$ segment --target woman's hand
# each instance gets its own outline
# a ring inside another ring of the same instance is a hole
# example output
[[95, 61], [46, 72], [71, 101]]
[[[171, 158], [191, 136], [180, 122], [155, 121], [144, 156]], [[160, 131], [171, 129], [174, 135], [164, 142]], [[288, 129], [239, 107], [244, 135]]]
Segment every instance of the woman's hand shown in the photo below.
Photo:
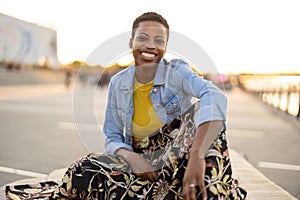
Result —
[[124, 160], [128, 163], [132, 170], [134, 174], [140, 177], [142, 177], [151, 181], [155, 181], [158, 175], [156, 171], [155, 172], [155, 168], [142, 157], [138, 154], [132, 151], [125, 149], [121, 148], [115, 153], [118, 155], [122, 156]]
[[207, 199], [207, 193], [205, 187], [204, 179], [205, 173], [206, 164], [204, 158], [199, 158], [199, 154], [190, 154], [190, 156], [186, 170], [184, 175], [183, 184], [183, 191], [184, 199], [189, 200], [196, 200], [196, 190], [198, 186], [200, 190], [202, 195], [202, 199], [205, 200]]

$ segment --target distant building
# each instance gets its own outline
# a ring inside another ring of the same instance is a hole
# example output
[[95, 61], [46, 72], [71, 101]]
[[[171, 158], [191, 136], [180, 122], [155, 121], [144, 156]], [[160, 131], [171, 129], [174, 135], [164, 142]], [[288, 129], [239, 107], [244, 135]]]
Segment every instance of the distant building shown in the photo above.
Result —
[[17, 19], [0, 13], [0, 64], [20, 66], [20, 68], [28, 66], [37, 66], [53, 68], [59, 68], [59, 63], [57, 55], [57, 36], [56, 31], [49, 28], [44, 27]]

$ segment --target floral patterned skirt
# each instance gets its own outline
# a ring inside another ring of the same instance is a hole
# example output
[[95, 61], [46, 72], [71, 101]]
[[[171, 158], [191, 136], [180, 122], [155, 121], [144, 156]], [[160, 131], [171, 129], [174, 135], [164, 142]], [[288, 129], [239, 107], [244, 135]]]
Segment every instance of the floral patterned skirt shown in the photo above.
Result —
[[[195, 106], [193, 106], [185, 113], [164, 126], [154, 134], [139, 140], [135, 140], [133, 147], [134, 151], [144, 157], [158, 171], [158, 178], [153, 182], [137, 176], [133, 174], [129, 166], [120, 156], [91, 153], [75, 162], [69, 167], [59, 184], [55, 186], [54, 190], [48, 198], [51, 199], [114, 199], [119, 200], [124, 199], [183, 199], [182, 188], [182, 182], [189, 157], [189, 152], [196, 130], [193, 118]], [[247, 194], [245, 190], [238, 185], [237, 180], [232, 178], [232, 172], [225, 132], [220, 132], [210, 147], [205, 158], [206, 162], [205, 181], [208, 199], [245, 199]], [[20, 199], [28, 199], [28, 194], [24, 192], [19, 194]], [[197, 199], [202, 199], [199, 189], [197, 192]], [[13, 189], [11, 188], [10, 192], [13, 193]], [[37, 193], [36, 197], [40, 196]]]

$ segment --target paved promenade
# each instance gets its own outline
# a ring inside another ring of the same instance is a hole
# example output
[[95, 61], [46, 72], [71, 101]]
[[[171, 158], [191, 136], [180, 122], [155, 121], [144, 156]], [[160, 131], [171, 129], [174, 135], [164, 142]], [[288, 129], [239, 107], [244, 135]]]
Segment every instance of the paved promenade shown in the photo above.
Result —
[[[238, 147], [241, 141], [246, 141], [249, 135], [244, 137], [242, 134], [248, 133], [253, 134], [249, 137], [254, 137], [257, 139], [259, 132], [253, 132], [249, 126], [249, 124], [258, 128], [265, 129], [269, 128], [262, 123], [258, 122], [261, 118], [268, 122], [272, 122], [286, 126], [292, 127], [291, 130], [298, 128], [298, 122], [294, 121], [288, 117], [273, 114], [266, 110], [260, 110], [263, 109], [268, 109], [261, 103], [251, 96], [238, 89], [228, 92], [229, 107], [228, 120], [230, 154], [232, 159], [232, 163], [234, 174], [234, 176], [238, 178], [241, 186], [246, 188], [248, 192], [248, 200], [281, 200], [296, 199], [288, 192], [280, 187], [268, 178], [260, 170], [259, 172], [256, 165], [252, 164], [245, 158], [244, 154], [249, 154], [244, 149]], [[70, 93], [70, 89], [66, 91], [62, 86], [47, 85], [37, 85], [35, 86], [19, 86], [0, 87], [0, 102], [2, 101], [8, 103], [12, 100], [28, 99], [35, 98], [37, 97], [41, 99], [41, 95], [45, 99], [52, 100], [53, 96], [66, 95], [62, 97], [67, 97]], [[59, 180], [64, 172], [67, 165], [65, 167], [61, 167], [57, 169], [53, 169], [51, 173], [46, 177], [40, 178], [29, 179], [25, 177], [15, 182], [15, 184], [32, 183], [47, 180]], [[246, 105], [247, 109], [252, 110], [252, 112], [248, 112], [246, 116], [243, 110], [246, 107], [239, 105], [243, 101]], [[4, 187], [1, 187], [0, 192], [0, 199], [5, 199], [4, 194]], [[249, 119], [249, 115], [255, 113], [256, 111], [258, 117], [254, 119]], [[0, 165], [4, 165], [5, 161], [0, 154]], [[295, 171], [296, 175], [299, 175], [299, 171]], [[27, 105], [30, 100], [26, 100]], [[0, 105], [0, 109], [5, 107]], [[242, 149], [243, 153], [238, 151]], [[80, 154], [84, 151], [80, 151]]]

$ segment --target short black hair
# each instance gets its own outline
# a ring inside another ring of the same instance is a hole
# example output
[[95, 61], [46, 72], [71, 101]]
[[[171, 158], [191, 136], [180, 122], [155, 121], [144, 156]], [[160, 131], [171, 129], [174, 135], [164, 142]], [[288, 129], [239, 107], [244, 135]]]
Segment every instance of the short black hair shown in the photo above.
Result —
[[137, 17], [133, 23], [132, 30], [132, 35], [131, 37], [133, 38], [135, 34], [135, 30], [139, 27], [140, 22], [149, 21], [154, 21], [162, 24], [167, 30], [167, 40], [169, 37], [169, 26], [167, 20], [161, 16], [161, 15], [155, 12], [146, 12], [144, 13], [138, 17]]

